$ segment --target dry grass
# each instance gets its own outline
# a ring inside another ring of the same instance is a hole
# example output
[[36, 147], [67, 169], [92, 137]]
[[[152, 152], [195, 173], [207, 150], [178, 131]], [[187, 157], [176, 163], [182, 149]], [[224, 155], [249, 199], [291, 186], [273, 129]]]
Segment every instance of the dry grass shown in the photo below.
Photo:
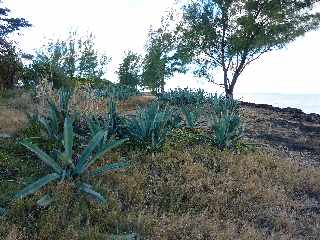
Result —
[[[82, 87], [77, 87], [74, 91], [72, 96], [70, 100], [70, 104], [69, 108], [71, 112], [78, 112], [82, 115], [90, 115], [94, 114], [101, 115], [105, 113], [106, 109], [106, 103], [105, 99], [97, 97], [92, 89], [88, 86], [80, 86]], [[35, 98], [37, 105], [38, 113], [43, 115], [47, 114], [48, 107], [48, 103], [50, 99], [55, 99], [57, 104], [59, 100], [57, 91], [53, 89], [53, 86], [44, 79], [41, 84], [38, 85], [37, 90], [37, 95]]]
[[[46, 209], [40, 209], [35, 206], [35, 202], [40, 196], [39, 192], [31, 197], [12, 204], [11, 213], [6, 219], [0, 219], [0, 239], [116, 239], [112, 235], [124, 236], [129, 233], [135, 233], [143, 239], [263, 239], [318, 239], [320, 235], [320, 172], [319, 168], [300, 165], [290, 160], [265, 153], [261, 149], [251, 152], [242, 152], [237, 154], [227, 151], [220, 151], [209, 144], [198, 141], [202, 130], [192, 131], [179, 129], [167, 141], [162, 152], [158, 153], [153, 156], [141, 150], [130, 150], [125, 147], [104, 157], [104, 163], [115, 161], [124, 155], [133, 163], [128, 169], [107, 175], [101, 179], [95, 181], [95, 188], [108, 197], [108, 204], [100, 206], [74, 193], [73, 185], [63, 184], [48, 187], [47, 191], [51, 191], [56, 197], [56, 202]], [[29, 173], [34, 170], [29, 166], [21, 164], [29, 158], [22, 155], [19, 159], [11, 156], [5, 161], [6, 173], [15, 172], [16, 176], [11, 179], [0, 183], [15, 189], [23, 182], [30, 181]], [[105, 112], [105, 102], [101, 99], [95, 100], [87, 91], [79, 90], [71, 104], [80, 108], [83, 114]], [[132, 97], [127, 101], [118, 104], [121, 111], [131, 111], [148, 104], [154, 97]]]
[[0, 106], [0, 134], [5, 134], [12, 135], [27, 126], [28, 120], [26, 115], [24, 112], [14, 109], [10, 109], [4, 106]]
[[[49, 188], [57, 197], [57, 202], [47, 209], [37, 209], [34, 204], [39, 194], [12, 206], [12, 214], [6, 222], [10, 225], [0, 231], [8, 234], [13, 231], [9, 226], [16, 226], [16, 232], [22, 234], [25, 239], [50, 239], [50, 236], [55, 236], [59, 239], [111, 239], [112, 234], [136, 233], [146, 239], [317, 239], [320, 233], [320, 171], [316, 168], [308, 168], [299, 166], [287, 159], [282, 159], [268, 155], [260, 151], [235, 154], [227, 151], [222, 152], [209, 145], [192, 143], [192, 140], [186, 143], [174, 141], [179, 136], [173, 136], [166, 144], [163, 151], [153, 157], [141, 151], [129, 151], [127, 154], [133, 165], [129, 168], [106, 176], [96, 184], [96, 188], [108, 197], [108, 205], [100, 206], [81, 197], [82, 207], [77, 203], [79, 199], [72, 194], [72, 186], [64, 184]], [[105, 157], [105, 162], [115, 161], [121, 156], [120, 152], [114, 152]], [[85, 225], [81, 216], [86, 216], [87, 221]], [[174, 134], [181, 134], [180, 130]]]
[[144, 107], [146, 106], [156, 98], [153, 96], [131, 96], [133, 97], [129, 97], [129, 99], [125, 101], [120, 102], [118, 105], [119, 111], [123, 112], [126, 111], [131, 111], [135, 110], [139, 107]]
[[[11, 96], [0, 102], [0, 134], [6, 134], [13, 135], [28, 125], [28, 121], [27, 114], [34, 114], [47, 115], [48, 113], [49, 99], [55, 99], [57, 104], [59, 100], [57, 91], [53, 89], [52, 84], [50, 84], [44, 79], [43, 82], [37, 86], [37, 94], [33, 99], [29, 93], [24, 91], [17, 91], [11, 94]], [[106, 106], [107, 104], [105, 99], [96, 97], [91, 89], [87, 87], [82, 87], [74, 90], [74, 94], [70, 100], [70, 109], [71, 113], [77, 112], [84, 116], [95, 114], [98, 115], [104, 115], [106, 111]]]
[[[47, 115], [48, 113], [49, 100], [54, 98], [57, 104], [59, 100], [57, 96], [57, 91], [53, 89], [53, 86], [44, 79], [37, 87], [37, 94], [33, 99], [28, 92], [21, 91], [13, 93], [11, 97], [7, 99], [0, 107], [0, 134], [7, 134], [11, 135], [18, 132], [28, 124], [26, 113], [33, 114]], [[72, 113], [79, 112], [82, 116], [97, 115], [104, 115], [108, 104], [106, 99], [97, 97], [89, 87], [82, 86], [81, 88], [76, 88], [70, 100], [70, 110]], [[152, 96], [132, 96], [128, 100], [118, 103], [118, 107], [119, 111], [133, 111], [137, 109], [137, 107], [144, 107], [156, 98]]]
[[184, 152], [171, 149], [157, 156], [154, 162], [150, 162], [151, 156], [134, 156], [134, 159], [140, 158], [143, 164], [126, 174], [117, 174], [107, 181], [112, 182], [119, 189], [117, 194], [128, 211], [145, 211], [151, 215], [146, 214], [145, 221], [153, 221], [153, 225], [148, 239], [299, 239], [307, 237], [314, 240], [320, 233], [319, 224], [320, 224], [318, 207], [320, 194], [320, 173], [319, 169], [307, 168], [303, 169], [292, 164], [289, 160], [272, 158], [260, 153], [252, 153], [237, 155], [226, 152], [220, 152], [207, 146], [196, 146]]

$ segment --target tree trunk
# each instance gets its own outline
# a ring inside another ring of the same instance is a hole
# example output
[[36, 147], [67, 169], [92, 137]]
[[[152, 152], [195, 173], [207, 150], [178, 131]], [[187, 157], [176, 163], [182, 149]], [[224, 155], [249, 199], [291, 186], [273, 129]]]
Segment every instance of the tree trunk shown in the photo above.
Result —
[[161, 86], [161, 93], [164, 93], [164, 83], [162, 83]]
[[228, 70], [226, 69], [224, 69], [224, 84], [225, 94], [228, 99], [233, 99], [233, 92], [234, 86], [230, 85], [228, 77]]
[[229, 87], [225, 89], [226, 98], [231, 99], [233, 99], [233, 88], [229, 88]]

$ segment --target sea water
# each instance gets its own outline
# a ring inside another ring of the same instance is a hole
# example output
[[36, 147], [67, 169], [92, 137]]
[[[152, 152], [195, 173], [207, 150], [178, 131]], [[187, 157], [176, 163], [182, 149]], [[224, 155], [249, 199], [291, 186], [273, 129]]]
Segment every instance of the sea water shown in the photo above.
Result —
[[244, 94], [236, 94], [236, 98], [243, 101], [255, 103], [260, 104], [267, 104], [282, 108], [289, 107], [296, 108], [300, 109], [306, 113], [315, 113], [320, 114], [320, 94], [291, 94], [269, 93], [246, 93]]

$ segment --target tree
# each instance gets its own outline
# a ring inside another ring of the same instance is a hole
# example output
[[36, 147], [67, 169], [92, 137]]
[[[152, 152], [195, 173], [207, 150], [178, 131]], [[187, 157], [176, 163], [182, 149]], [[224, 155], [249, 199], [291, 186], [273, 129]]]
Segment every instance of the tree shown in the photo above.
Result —
[[32, 25], [23, 18], [14, 18], [9, 16], [11, 11], [7, 8], [1, 6], [2, 2], [0, 0], [0, 91], [4, 91], [5, 89], [12, 88], [15, 84], [17, 80], [19, 71], [21, 72], [23, 65], [22, 66], [21, 56], [20, 52], [15, 47], [13, 42], [8, 40], [8, 35], [23, 28], [29, 27]]
[[318, 0], [205, 0], [189, 1], [189, 2], [183, 6], [183, 18], [178, 27], [180, 34], [180, 41], [177, 48], [177, 53], [184, 63], [194, 63], [197, 67], [195, 72], [200, 76], [204, 76], [215, 82], [212, 78], [213, 71], [217, 69], [222, 69], [223, 75], [223, 85], [227, 97], [233, 97], [234, 88], [240, 75], [249, 64], [256, 60], [264, 54], [273, 50], [282, 48], [287, 44], [307, 32], [318, 28], [320, 23], [320, 14], [313, 11], [314, 7]]
[[106, 71], [106, 66], [110, 60], [107, 56], [99, 54], [95, 47], [93, 34], [88, 34], [80, 38], [76, 32], [71, 32], [68, 38], [64, 40], [59, 39], [50, 41], [39, 50], [38, 50], [31, 66], [31, 70], [35, 79], [39, 80], [42, 78], [47, 78], [51, 83], [52, 81], [55, 88], [59, 88], [63, 86], [69, 86], [73, 85], [75, 81], [82, 81], [92, 83], [94, 83], [101, 80]]
[[165, 54], [163, 54], [160, 41], [158, 42], [154, 42], [148, 47], [147, 51], [148, 51], [144, 59], [143, 65], [142, 84], [144, 86], [150, 89], [152, 93], [157, 93], [161, 91], [162, 93], [164, 90], [165, 80], [166, 72], [165, 74], [166, 69], [166, 65], [167, 59]]
[[22, 61], [19, 52], [17, 52], [16, 47], [12, 43], [5, 41], [0, 44], [0, 92], [9, 89], [13, 88], [18, 79], [19, 76], [22, 75], [23, 67]]
[[176, 45], [177, 41], [175, 31], [171, 29], [172, 15], [168, 15], [167, 17], [162, 19], [161, 27], [155, 30], [151, 29], [149, 33], [148, 39], [146, 45], [146, 52], [143, 62], [142, 85], [150, 89], [154, 93], [158, 93], [164, 91], [165, 82], [166, 78], [171, 77], [176, 72], [184, 72], [185, 70], [184, 65], [183, 67], [182, 62], [178, 57], [177, 59], [175, 53]]
[[135, 88], [137, 88], [137, 87], [140, 82], [141, 76], [141, 57], [137, 54], [131, 51], [125, 53], [125, 56], [122, 61], [117, 72], [119, 77], [119, 83], [125, 85], [131, 86]]
[[0, 39], [2, 39], [6, 38], [9, 34], [19, 30], [22, 28], [31, 27], [31, 24], [23, 18], [14, 18], [9, 16], [11, 10], [2, 6], [2, 1], [0, 0]]

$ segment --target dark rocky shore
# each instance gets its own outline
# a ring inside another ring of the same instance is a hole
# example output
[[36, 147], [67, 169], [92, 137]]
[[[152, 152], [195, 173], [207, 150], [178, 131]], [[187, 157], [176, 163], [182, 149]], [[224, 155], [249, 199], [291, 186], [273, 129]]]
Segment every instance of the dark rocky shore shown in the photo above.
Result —
[[245, 102], [241, 102], [242, 111], [242, 115], [245, 125], [245, 134], [248, 139], [270, 150], [271, 149], [278, 150], [278, 154], [281, 154], [285, 157], [289, 157], [297, 161], [301, 164], [320, 166], [320, 115], [312, 113], [313, 114], [305, 114], [302, 110], [293, 108], [280, 108], [265, 104], [257, 104]]

